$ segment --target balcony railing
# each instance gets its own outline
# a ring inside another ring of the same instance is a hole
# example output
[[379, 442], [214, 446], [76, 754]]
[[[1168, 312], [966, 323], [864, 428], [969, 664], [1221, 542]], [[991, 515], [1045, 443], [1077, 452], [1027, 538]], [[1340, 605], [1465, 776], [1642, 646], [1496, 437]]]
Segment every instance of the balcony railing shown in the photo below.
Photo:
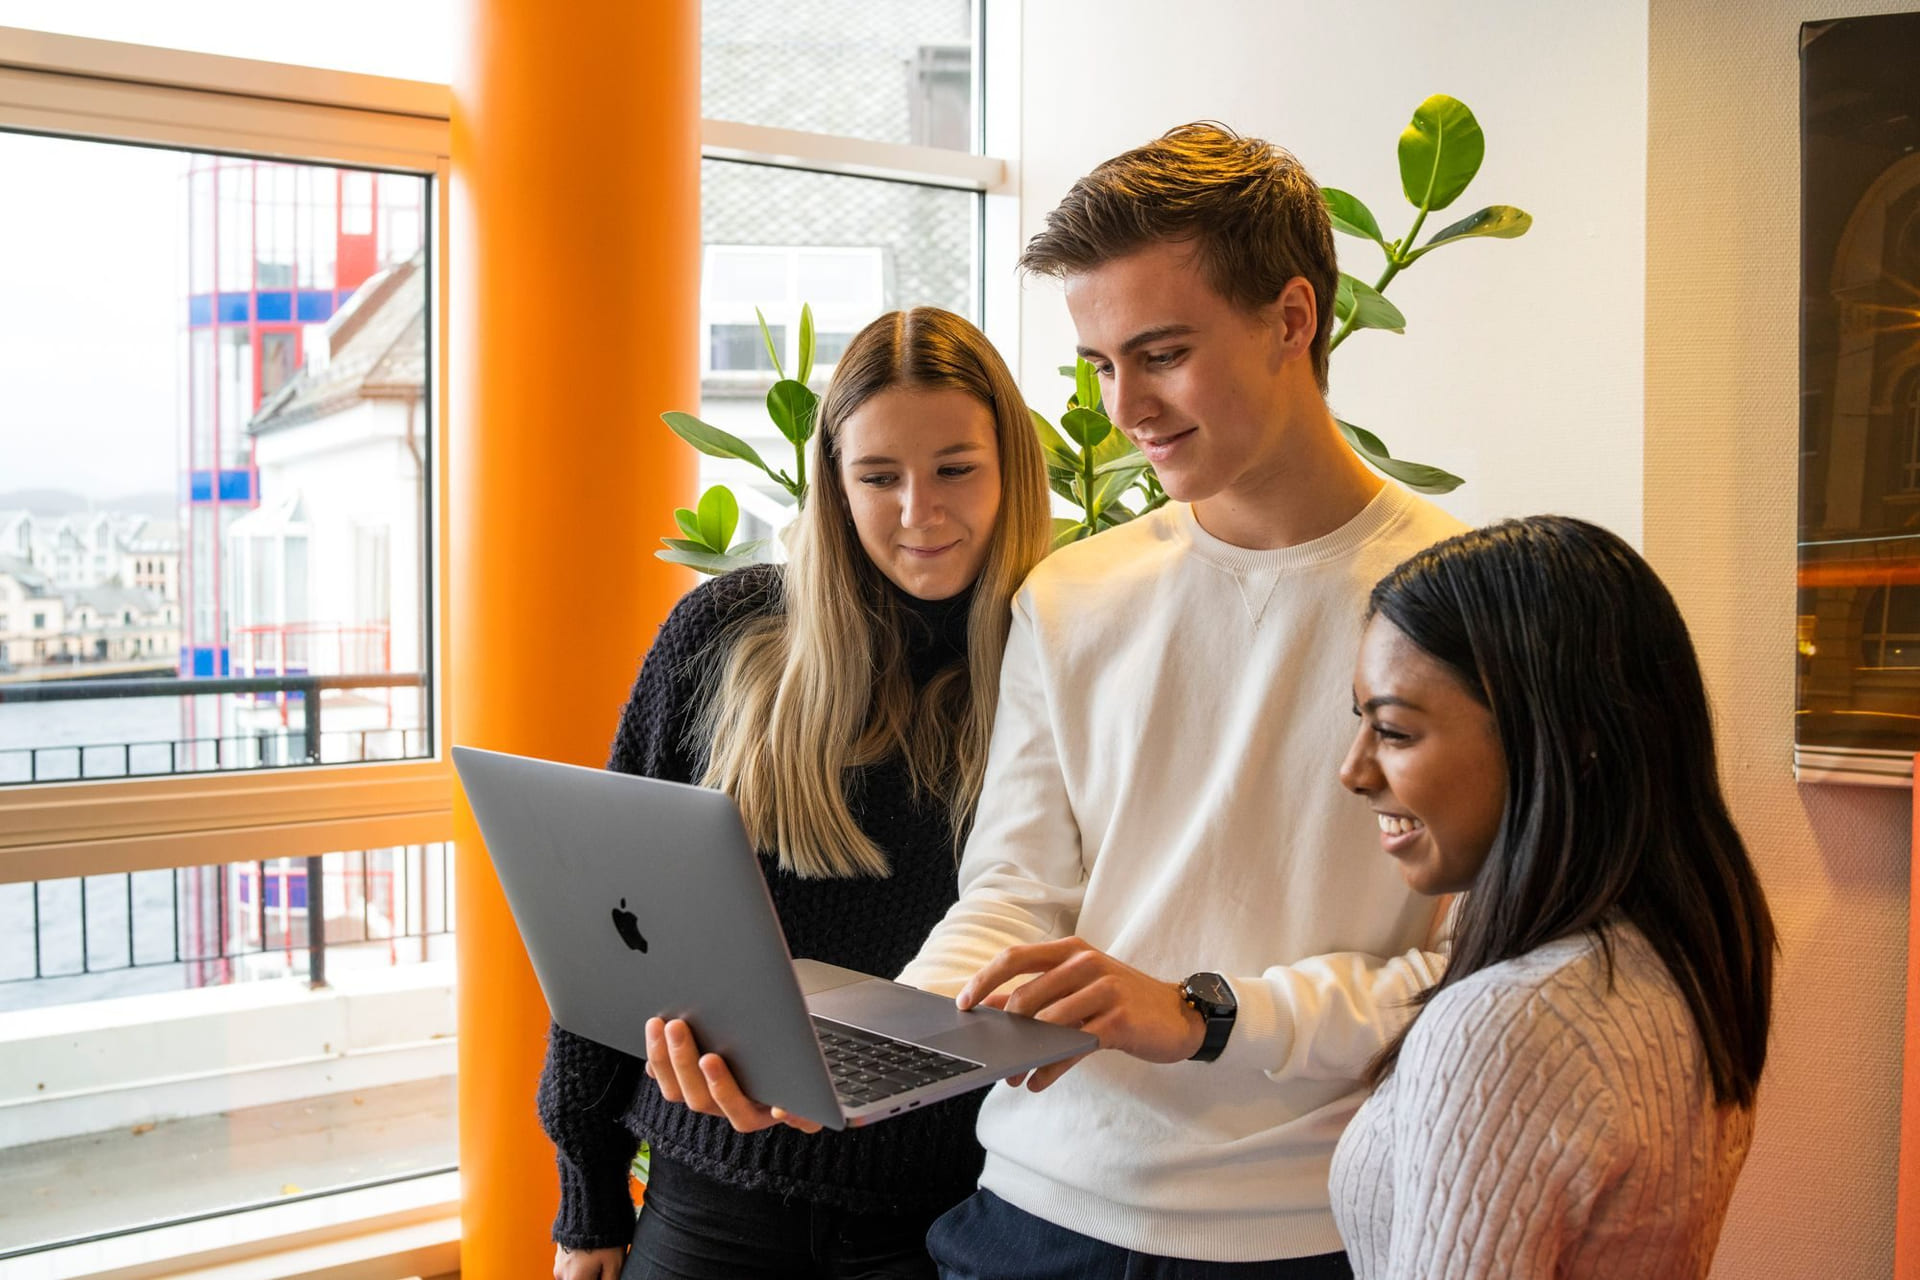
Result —
[[[0, 949], [0, 990], [12, 983], [187, 965], [190, 985], [231, 981], [235, 965], [279, 951], [285, 955], [284, 973], [299, 973], [299, 955], [310, 983], [325, 985], [327, 945], [423, 940], [450, 932], [451, 861], [444, 845], [410, 847], [399, 857], [409, 874], [370, 865], [367, 852], [0, 886], [0, 924], [15, 943]], [[119, 742], [0, 747], [0, 785], [305, 766], [425, 756], [431, 752], [432, 725], [326, 728], [327, 695], [363, 690], [423, 689], [427, 680], [418, 673], [66, 679], [0, 683], [0, 705], [269, 694], [268, 723], [245, 732]], [[104, 896], [124, 905], [123, 917], [103, 926], [97, 906]], [[125, 948], [96, 946], [103, 933], [123, 931]], [[155, 900], [150, 877], [169, 876], [163, 900]], [[77, 883], [77, 911], [59, 909]], [[340, 911], [329, 920], [327, 900], [338, 892]], [[356, 937], [349, 913], [358, 910], [360, 926]], [[145, 892], [137, 909], [136, 881]], [[437, 912], [423, 897], [438, 896]], [[422, 721], [431, 714], [423, 697]], [[344, 859], [358, 858], [357, 873]]]
[[[71, 679], [0, 683], [0, 706], [142, 698], [189, 698], [225, 695], [277, 695], [279, 723], [240, 733], [110, 742], [0, 748], [0, 785], [205, 772], [233, 769], [279, 768], [382, 759], [418, 758], [429, 753], [432, 725], [326, 729], [325, 724], [326, 692], [425, 688], [426, 678], [419, 673], [221, 677], [155, 677]], [[329, 741], [342, 749], [327, 750]]]
[[[189, 966], [186, 986], [219, 985], [234, 979], [237, 968], [277, 954], [284, 959], [273, 975], [304, 976], [316, 987], [325, 985], [328, 949], [386, 947], [388, 964], [426, 958], [432, 940], [453, 934], [453, 860], [450, 845], [431, 845], [0, 886], [0, 917], [7, 940], [0, 943], [0, 1008], [21, 1004], [13, 984], [148, 970], [174, 965]], [[402, 957], [407, 946], [420, 954]]]

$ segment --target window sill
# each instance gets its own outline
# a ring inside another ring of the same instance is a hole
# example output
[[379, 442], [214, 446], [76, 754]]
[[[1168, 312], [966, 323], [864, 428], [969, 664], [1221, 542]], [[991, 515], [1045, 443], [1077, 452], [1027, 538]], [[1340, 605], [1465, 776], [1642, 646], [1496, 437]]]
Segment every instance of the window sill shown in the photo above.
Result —
[[460, 1264], [460, 1175], [450, 1172], [127, 1234], [8, 1259], [5, 1267], [11, 1280], [144, 1280], [190, 1274], [208, 1280], [376, 1280], [457, 1272]]

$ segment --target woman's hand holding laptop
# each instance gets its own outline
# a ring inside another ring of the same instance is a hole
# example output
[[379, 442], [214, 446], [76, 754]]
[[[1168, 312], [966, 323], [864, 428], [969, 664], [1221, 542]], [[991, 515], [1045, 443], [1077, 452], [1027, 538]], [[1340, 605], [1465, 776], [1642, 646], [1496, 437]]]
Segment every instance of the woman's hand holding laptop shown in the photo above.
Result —
[[691, 1027], [683, 1020], [664, 1021], [657, 1017], [648, 1020], [645, 1031], [647, 1048], [646, 1073], [654, 1079], [665, 1100], [684, 1104], [697, 1113], [725, 1118], [736, 1131], [750, 1134], [781, 1123], [804, 1133], [816, 1133], [823, 1127], [818, 1123], [754, 1101], [744, 1095], [723, 1058], [717, 1054], [701, 1055]]

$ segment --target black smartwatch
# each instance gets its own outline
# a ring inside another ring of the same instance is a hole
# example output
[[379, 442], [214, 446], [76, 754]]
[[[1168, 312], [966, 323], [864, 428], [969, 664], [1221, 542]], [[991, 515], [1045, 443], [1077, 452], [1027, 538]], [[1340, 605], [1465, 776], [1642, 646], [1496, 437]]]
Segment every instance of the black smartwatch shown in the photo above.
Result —
[[1183, 999], [1200, 1014], [1206, 1026], [1201, 1046], [1191, 1057], [1190, 1061], [1211, 1062], [1217, 1059], [1225, 1048], [1237, 1015], [1237, 1002], [1229, 985], [1220, 974], [1201, 972], [1190, 976], [1181, 984], [1180, 993]]

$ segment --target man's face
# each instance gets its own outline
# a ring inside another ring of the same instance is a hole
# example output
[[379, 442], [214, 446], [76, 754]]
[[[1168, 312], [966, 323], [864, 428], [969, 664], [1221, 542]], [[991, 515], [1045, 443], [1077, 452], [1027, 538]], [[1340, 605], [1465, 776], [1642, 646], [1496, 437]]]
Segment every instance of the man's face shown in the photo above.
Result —
[[1191, 242], [1158, 242], [1066, 279], [1065, 297], [1078, 334], [1079, 353], [1097, 369], [1108, 415], [1151, 461], [1166, 492], [1175, 499], [1197, 503], [1229, 491], [1256, 492], [1280, 470], [1291, 407], [1313, 378], [1306, 352], [1313, 335], [1312, 290], [1296, 279], [1274, 304], [1250, 313], [1213, 290]]

